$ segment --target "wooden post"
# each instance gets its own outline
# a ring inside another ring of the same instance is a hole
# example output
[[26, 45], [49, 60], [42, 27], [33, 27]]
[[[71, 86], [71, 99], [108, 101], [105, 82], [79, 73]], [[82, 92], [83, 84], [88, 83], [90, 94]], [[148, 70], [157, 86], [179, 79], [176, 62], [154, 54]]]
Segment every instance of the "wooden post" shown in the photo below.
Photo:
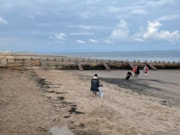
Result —
[[128, 62], [127, 62], [129, 66], [133, 69], [134, 65], [132, 63]]
[[151, 64], [148, 64], [149, 67], [155, 71], [156, 69], [157, 71], [157, 68]]
[[110, 71], [110, 67], [105, 63], [103, 63], [104, 66], [106, 70]]
[[23, 66], [22, 64], [23, 67], [23, 71], [25, 68], [25, 59], [23, 57], [22, 61], [23, 59]]
[[82, 65], [79, 63], [78, 62], [78, 67], [81, 72], [83, 69]]

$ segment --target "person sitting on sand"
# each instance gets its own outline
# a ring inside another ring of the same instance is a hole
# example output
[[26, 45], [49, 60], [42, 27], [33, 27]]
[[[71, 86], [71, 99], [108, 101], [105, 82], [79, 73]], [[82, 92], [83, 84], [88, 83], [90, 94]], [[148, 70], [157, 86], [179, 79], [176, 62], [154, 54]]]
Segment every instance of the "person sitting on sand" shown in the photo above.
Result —
[[95, 74], [91, 80], [91, 90], [94, 95], [97, 95], [98, 89], [100, 82], [99, 84], [99, 79], [97, 74]]
[[104, 92], [102, 83], [98, 88], [99, 92], [99, 95], [102, 99], [103, 98]]

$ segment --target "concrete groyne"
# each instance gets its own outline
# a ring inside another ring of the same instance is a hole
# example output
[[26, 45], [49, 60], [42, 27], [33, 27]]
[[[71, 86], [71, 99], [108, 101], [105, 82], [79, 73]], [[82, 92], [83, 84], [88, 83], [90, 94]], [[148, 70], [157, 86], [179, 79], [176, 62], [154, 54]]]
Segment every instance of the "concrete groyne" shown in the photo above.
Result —
[[94, 59], [83, 58], [73, 57], [60, 56], [52, 55], [47, 55], [27, 54], [10, 54], [2, 55], [1, 53], [0, 58], [0, 67], [2, 68], [21, 69], [31, 69], [42, 68], [46, 70], [47, 69], [59, 69], [66, 70], [70, 69], [77, 70], [106, 70], [111, 71], [109, 70], [128, 69], [132, 69], [133, 66], [138, 66], [139, 68], [143, 68], [145, 64], [151, 69], [153, 70], [162, 69], [180, 69], [180, 62], [171, 62], [155, 61], [153, 62], [127, 61], [110, 60]]

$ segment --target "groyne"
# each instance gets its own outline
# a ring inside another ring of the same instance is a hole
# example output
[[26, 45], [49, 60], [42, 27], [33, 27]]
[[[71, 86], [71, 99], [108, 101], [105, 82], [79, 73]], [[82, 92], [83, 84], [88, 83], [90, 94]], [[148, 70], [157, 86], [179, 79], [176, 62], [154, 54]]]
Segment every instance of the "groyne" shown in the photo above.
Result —
[[0, 57], [0, 67], [2, 68], [21, 69], [36, 69], [41, 68], [45, 70], [50, 69], [54, 69], [69, 70], [67, 69], [76, 70], [106, 70], [110, 71], [111, 70], [128, 69], [132, 69], [134, 65], [135, 66], [138, 66], [140, 69], [144, 67], [144, 65], [147, 65], [150, 69], [154, 70], [161, 69], [180, 69], [180, 62], [172, 62], [154, 61], [150, 62], [130, 61], [123, 61], [113, 60], [93, 59], [74, 57], [61, 56], [51, 55], [47, 55], [27, 54], [1, 54]]

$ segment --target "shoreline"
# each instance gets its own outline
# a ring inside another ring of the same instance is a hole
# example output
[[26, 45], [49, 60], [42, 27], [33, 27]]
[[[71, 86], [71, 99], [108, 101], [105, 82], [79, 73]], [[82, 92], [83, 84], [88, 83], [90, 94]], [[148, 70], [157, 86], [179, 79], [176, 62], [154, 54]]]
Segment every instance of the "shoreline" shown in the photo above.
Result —
[[146, 64], [150, 69], [154, 70], [159, 69], [180, 69], [180, 62], [164, 62], [156, 61], [152, 62], [148, 62], [132, 61], [134, 62], [128, 61], [124, 61], [110, 60], [86, 58], [74, 57], [63, 56], [51, 55], [47, 55], [37, 54], [39, 55], [31, 54], [8, 54], [0, 55], [0, 67], [12, 68], [19, 69], [30, 69], [34, 67], [37, 68], [37, 67], [42, 68], [64, 69], [88, 70], [92, 70], [94, 69], [98, 70], [103, 69], [107, 70], [126, 69], [130, 69], [134, 67], [132, 66], [138, 66], [139, 68], [143, 68]]
[[[30, 55], [53, 56], [58, 56], [73, 57], [80, 58], [93, 59], [110, 60], [123, 61], [127, 61], [134, 62], [132, 61], [147, 62], [157, 62], [174, 63], [172, 62], [178, 63], [180, 62], [179, 55], [180, 50], [162, 50], [160, 51], [121, 51], [114, 51], [96, 52], [62, 52], [56, 53], [58, 52], [51, 53], [41, 52], [13, 52], [9, 51], [5, 52], [0, 52], [0, 54], [5, 53], [21, 55]], [[167, 57], [168, 53], [172, 54], [174, 57]], [[111, 54], [113, 54], [117, 57], [115, 57]], [[161, 55], [159, 54], [158, 56], [158, 53], [161, 53]], [[145, 56], [151, 56], [149, 57], [145, 58], [147, 57]], [[175, 57], [174, 55], [175, 53]], [[165, 57], [162, 57], [163, 56]]]
[[125, 80], [125, 79], [127, 72], [132, 71], [130, 70], [114, 70], [109, 72], [100, 70], [92, 70], [90, 71], [86, 71], [80, 72], [82, 71], [77, 71], [79, 75], [83, 76], [87, 76], [89, 77], [93, 75], [95, 73], [97, 73], [102, 81], [105, 82], [116, 85], [118, 87], [125, 89], [130, 92], [134, 92], [139, 94], [140, 95], [145, 95], [155, 97], [162, 99], [165, 103], [162, 102], [162, 104], [170, 106], [175, 106], [180, 108], [180, 94], [179, 89], [180, 85], [179, 81], [180, 79], [179, 70], [161, 70], [153, 71], [151, 69], [146, 77], [142, 70], [140, 70], [140, 74], [137, 78], [131, 77], [130, 80]]

